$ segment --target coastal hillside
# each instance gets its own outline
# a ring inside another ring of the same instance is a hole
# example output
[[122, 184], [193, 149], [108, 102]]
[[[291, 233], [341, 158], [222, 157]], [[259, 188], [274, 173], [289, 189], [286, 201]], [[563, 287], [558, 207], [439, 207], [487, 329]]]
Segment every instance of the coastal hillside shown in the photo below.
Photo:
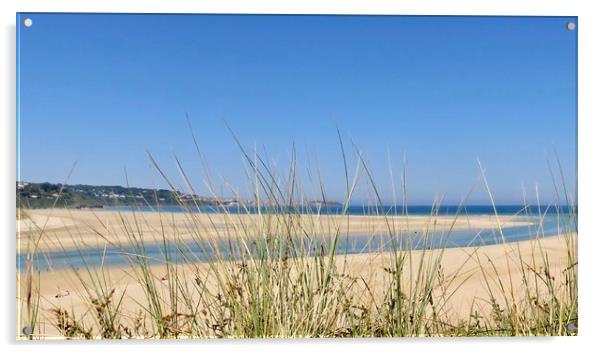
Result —
[[17, 182], [16, 187], [17, 207], [34, 208], [63, 207], [72, 208], [100, 208], [108, 206], [138, 206], [155, 205], [174, 206], [183, 203], [193, 203], [204, 206], [234, 205], [248, 202], [247, 201], [230, 198], [222, 198], [206, 197], [163, 189], [154, 189], [134, 187], [115, 186], [73, 185], [47, 183]]
[[[55, 207], [62, 208], [97, 208], [123, 206], [179, 206], [183, 204], [189, 204], [197, 206], [228, 206], [241, 205], [254, 206], [257, 202], [243, 199], [201, 196], [193, 194], [163, 189], [155, 189], [135, 187], [82, 185], [83, 184], [70, 185], [45, 182], [41, 183], [35, 183], [22, 181], [16, 183], [16, 196], [17, 207], [30, 208], [34, 209]], [[303, 203], [306, 205], [316, 207], [324, 206], [333, 207], [343, 206], [338, 202], [325, 200], [314, 200]]]

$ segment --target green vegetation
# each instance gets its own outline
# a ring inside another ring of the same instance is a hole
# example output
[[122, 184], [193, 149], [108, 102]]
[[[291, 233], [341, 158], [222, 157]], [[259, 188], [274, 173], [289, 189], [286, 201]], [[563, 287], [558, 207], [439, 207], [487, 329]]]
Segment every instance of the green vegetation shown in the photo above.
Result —
[[183, 202], [207, 206], [245, 202], [241, 200], [214, 197], [203, 197], [196, 195], [188, 194], [173, 190], [117, 186], [68, 185], [62, 184], [17, 182], [17, 206], [25, 208], [46, 208], [57, 207], [80, 208], [100, 208], [106, 206], [146, 206], [150, 205], [157, 206], [176, 206]]
[[[393, 251], [379, 253], [383, 266], [374, 266], [370, 275], [382, 278], [381, 285], [372, 286], [369, 278], [359, 276], [350, 269], [349, 255], [334, 255], [337, 243], [346, 240], [349, 231], [332, 217], [330, 225], [335, 234], [324, 234], [316, 225], [299, 223], [300, 212], [258, 214], [257, 227], [240, 227], [239, 214], [232, 214], [222, 205], [222, 213], [207, 216], [227, 219], [231, 225], [232, 245], [227, 251], [218, 247], [218, 239], [203, 242], [206, 226], [197, 221], [196, 202], [186, 203], [178, 200], [180, 206], [188, 211], [187, 226], [197, 237], [200, 251], [215, 254], [216, 261], [205, 264], [199, 263], [193, 250], [164, 228], [158, 231], [165, 248], [160, 269], [151, 267], [145, 251], [146, 234], [141, 234], [138, 216], [133, 224], [123, 220], [122, 231], [128, 236], [130, 253], [128, 271], [143, 291], [144, 299], [128, 309], [123, 303], [128, 299], [128, 289], [117, 291], [106, 268], [85, 268], [75, 272], [86, 291], [81, 297], [88, 309], [82, 312], [71, 311], [69, 307], [53, 308], [53, 326], [63, 337], [80, 339], [270, 337], [353, 337], [543, 335], [575, 335], [578, 320], [576, 207], [572, 207], [569, 219], [571, 230], [563, 234], [565, 263], [559, 274], [551, 267], [548, 254], [539, 241], [541, 234], [535, 228], [529, 251], [509, 254], [503, 267], [493, 267], [492, 259], [474, 254], [480, 265], [477, 274], [490, 293], [478, 306], [475, 301], [470, 315], [458, 318], [449, 315], [446, 309], [453, 297], [463, 290], [462, 268], [445, 277], [440, 264], [447, 249], [413, 250], [398, 242], [399, 236], [412, 236], [403, 229], [395, 229], [393, 221], [380, 239], [393, 243]], [[251, 171], [249, 179], [257, 203], [269, 207], [286, 207], [305, 197], [297, 176], [296, 158], [293, 151], [290, 168], [282, 175], [268, 167], [261, 157], [249, 154], [240, 147]], [[33, 269], [31, 260], [23, 279], [26, 283], [21, 322], [32, 325], [35, 333], [21, 338], [35, 339], [42, 333], [39, 326], [39, 278], [45, 275]], [[363, 175], [378, 206], [383, 192], [377, 188], [365, 158], [356, 150], [356, 168], [349, 169], [346, 154], [342, 148], [346, 194], [343, 205], [346, 210]], [[518, 266], [520, 275], [508, 286], [504, 279], [511, 266]], [[186, 260], [180, 263], [169, 257], [168, 246], [175, 246]], [[437, 220], [439, 203], [435, 201], [430, 218]], [[316, 191], [326, 202], [326, 191], [319, 182]], [[407, 185], [404, 171], [401, 195], [405, 198]], [[426, 228], [421, 236], [428, 240], [433, 231]], [[44, 255], [32, 250], [30, 259]], [[97, 232], [101, 237], [106, 230], [98, 226]], [[161, 175], [165, 175], [153, 160], [155, 166]], [[489, 191], [483, 171], [482, 180]], [[167, 218], [163, 227], [170, 227]], [[165, 275], [158, 278], [157, 270]]]

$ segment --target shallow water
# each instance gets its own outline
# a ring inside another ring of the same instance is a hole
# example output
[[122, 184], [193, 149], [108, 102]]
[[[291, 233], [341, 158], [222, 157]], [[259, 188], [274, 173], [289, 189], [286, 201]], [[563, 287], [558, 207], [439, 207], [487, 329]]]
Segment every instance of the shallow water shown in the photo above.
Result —
[[[333, 244], [333, 237], [305, 238], [294, 240], [297, 244], [294, 248], [309, 255], [327, 254], [334, 245], [336, 254], [350, 254], [388, 251], [401, 248], [405, 249], [442, 248], [491, 245], [504, 241], [511, 242], [555, 235], [569, 231], [576, 232], [576, 221], [567, 214], [550, 213], [544, 217], [522, 216], [521, 219], [529, 220], [532, 225], [524, 226], [506, 227], [501, 230], [497, 229], [468, 229], [456, 230], [442, 229], [427, 234], [402, 232], [393, 236], [387, 234], [342, 236]], [[35, 268], [41, 271], [56, 269], [72, 268], [124, 266], [141, 259], [140, 254], [144, 254], [144, 259], [151, 264], [159, 264], [165, 261], [178, 262], [206, 262], [216, 259], [216, 249], [220, 253], [229, 254], [225, 259], [234, 260], [241, 257], [237, 241], [225, 240], [212, 245], [207, 241], [191, 241], [179, 244], [145, 244], [144, 252], [131, 246], [97, 248], [47, 252], [36, 256], [33, 262]], [[261, 251], [268, 245], [272, 251], [286, 251], [291, 249], [290, 243], [282, 242], [275, 244], [263, 240], [259, 247], [255, 241], [250, 243], [252, 253], [256, 256], [261, 256]], [[25, 270], [27, 254], [17, 254], [17, 267], [20, 272]]]

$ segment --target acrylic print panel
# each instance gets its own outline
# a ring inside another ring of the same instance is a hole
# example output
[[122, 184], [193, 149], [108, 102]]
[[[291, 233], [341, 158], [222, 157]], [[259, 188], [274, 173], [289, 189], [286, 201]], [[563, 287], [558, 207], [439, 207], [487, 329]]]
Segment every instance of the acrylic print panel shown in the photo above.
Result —
[[343, 337], [576, 335], [578, 331], [576, 157], [577, 17], [491, 17], [83, 14], [21, 13], [17, 15], [18, 90], [17, 265], [17, 323], [19, 339], [149, 339], [166, 338]]

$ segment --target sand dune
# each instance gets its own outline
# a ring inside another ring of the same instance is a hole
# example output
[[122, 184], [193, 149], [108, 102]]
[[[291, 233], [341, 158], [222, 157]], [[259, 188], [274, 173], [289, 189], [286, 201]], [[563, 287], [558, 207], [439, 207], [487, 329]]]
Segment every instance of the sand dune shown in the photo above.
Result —
[[[451, 322], [465, 317], [476, 310], [487, 315], [490, 309], [487, 304], [490, 298], [485, 279], [488, 278], [498, 301], [502, 301], [502, 293], [511, 287], [518, 301], [523, 297], [524, 286], [521, 282], [521, 265], [517, 252], [533, 261], [528, 265], [537, 267], [543, 264], [539, 253], [540, 249], [547, 254], [552, 276], [559, 277], [567, 264], [565, 238], [561, 236], [553, 236], [537, 241], [527, 241], [480, 247], [453, 248], [444, 251], [441, 260], [442, 275], [446, 278], [454, 278], [448, 288], [454, 288], [460, 285], [460, 290], [453, 294], [444, 306], [444, 311]], [[78, 276], [72, 269], [43, 273], [40, 277], [41, 309], [40, 314], [40, 326], [43, 333], [50, 336], [58, 334], [53, 324], [57, 321], [52, 309], [63, 308], [78, 316], [89, 310], [90, 297], [95, 296], [94, 292], [87, 293], [93, 286], [89, 285], [91, 278], [82, 270]], [[363, 278], [374, 293], [379, 293], [385, 284], [386, 276], [385, 267], [390, 266], [390, 254], [362, 254], [343, 256], [337, 256], [337, 266], [346, 266], [348, 275]], [[139, 313], [146, 300], [145, 289], [139, 284], [135, 269], [118, 267], [104, 270], [103, 275], [107, 289], [115, 289], [117, 298], [125, 292], [122, 309], [133, 317]], [[207, 264], [201, 264], [194, 269], [188, 265], [181, 266], [179, 272], [183, 283], [193, 284], [198, 273], [210, 270]], [[153, 266], [152, 273], [158, 286], [167, 299], [166, 274], [164, 266]], [[426, 259], [439, 254], [439, 250], [425, 250]], [[421, 255], [418, 251], [413, 260], [415, 269]], [[20, 280], [20, 293], [25, 293], [25, 282]], [[409, 270], [404, 276], [409, 280], [411, 274]]]
[[[491, 294], [486, 284], [488, 278], [496, 300], [503, 300], [502, 293], [508, 294], [509, 289], [519, 301], [525, 296], [521, 275], [526, 265], [535, 270], [543, 265], [543, 258], [547, 257], [551, 275], [560, 279], [567, 264], [567, 236], [553, 236], [535, 240], [487, 246], [413, 251], [412, 270], [407, 269], [403, 274], [405, 281], [410, 284], [421, 257], [432, 260], [441, 254], [440, 275], [446, 282], [446, 288], [459, 288], [442, 307], [450, 321], [468, 317], [473, 311], [487, 312]], [[201, 234], [205, 236], [228, 236], [233, 219], [225, 219], [223, 215], [195, 215], [195, 222], [199, 222], [201, 229], [191, 229], [190, 215], [149, 213], [133, 215], [102, 211], [42, 210], [32, 212], [31, 219], [23, 222], [21, 229], [46, 224], [42, 244], [44, 249], [55, 249], [60, 246], [83, 245], [91, 246], [106, 243], [107, 239], [96, 234], [93, 230], [102, 231], [111, 236], [110, 241], [126, 242], [128, 238], [120, 235], [125, 224], [141, 223], [145, 232], [157, 232], [163, 223], [164, 228], [174, 227], [183, 239]], [[91, 278], [86, 271], [61, 270], [40, 273], [39, 278], [39, 289], [41, 297], [40, 328], [45, 335], [56, 335], [57, 331], [53, 324], [56, 320], [52, 310], [58, 308], [66, 309], [77, 316], [89, 310], [90, 298], [95, 296], [92, 290]], [[330, 231], [340, 225], [349, 226], [350, 234], [364, 234], [368, 231], [379, 231], [391, 226], [420, 230], [435, 226], [435, 221], [426, 217], [398, 217], [386, 222], [383, 217], [354, 216], [347, 220], [343, 217], [331, 219], [311, 219], [304, 215], [298, 222], [315, 223], [325, 231]], [[360, 278], [377, 294], [386, 287], [387, 275], [386, 269], [391, 266], [391, 253], [369, 253], [336, 257], [336, 265], [350, 276]], [[107, 289], [114, 289], [117, 296], [123, 298], [122, 309], [133, 317], [140, 311], [146, 300], [144, 287], [140, 284], [137, 270], [126, 266], [103, 269], [102, 280]], [[193, 284], [200, 273], [208, 273], [209, 265], [204, 263], [192, 265], [179, 265], [180, 281]], [[481, 216], [468, 219], [459, 219], [454, 227], [492, 227], [499, 222], [495, 217]], [[158, 286], [167, 297], [166, 271], [164, 266], [152, 266], [152, 273]], [[255, 227], [260, 218], [253, 216], [242, 216], [235, 219], [239, 227]], [[18, 277], [19, 299], [20, 309], [23, 314], [27, 280]], [[499, 221], [506, 225], [522, 225], [522, 221], [502, 216]], [[438, 227], [450, 226], [454, 220], [447, 216], [436, 220]], [[360, 287], [354, 287], [358, 296], [365, 296]], [[435, 289], [433, 294], [436, 300], [441, 294]]]

